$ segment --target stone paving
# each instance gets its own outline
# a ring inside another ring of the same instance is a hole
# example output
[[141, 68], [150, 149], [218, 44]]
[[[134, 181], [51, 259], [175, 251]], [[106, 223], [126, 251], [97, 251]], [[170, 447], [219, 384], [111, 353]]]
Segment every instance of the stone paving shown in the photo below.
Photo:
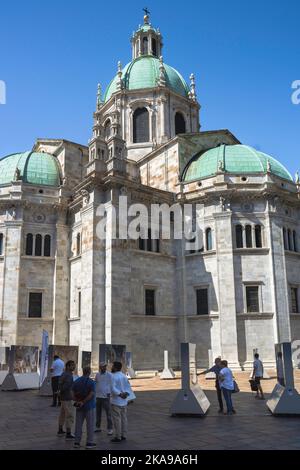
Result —
[[[180, 385], [180, 379], [169, 381], [162, 381], [157, 378], [147, 379], [136, 379], [131, 382], [138, 399], [128, 407], [129, 431], [127, 443], [112, 444], [105, 432], [95, 434], [98, 450], [129, 450], [141, 449], [145, 450], [156, 449], [179, 450], [252, 449], [300, 449], [300, 417], [272, 417], [263, 401], [255, 399], [249, 388], [249, 372], [240, 372], [235, 374], [241, 392], [233, 396], [234, 404], [237, 414], [233, 416], [219, 415], [213, 380], [207, 380], [201, 375], [200, 383], [212, 404], [205, 418], [171, 417], [169, 413], [170, 406]], [[50, 408], [51, 398], [39, 397], [37, 391], [7, 392], [1, 391], [0, 396], [0, 449], [72, 449], [72, 443], [56, 436], [59, 408]], [[272, 390], [276, 382], [274, 378], [262, 382], [267, 398]], [[300, 390], [300, 371], [295, 371], [296, 389]]]

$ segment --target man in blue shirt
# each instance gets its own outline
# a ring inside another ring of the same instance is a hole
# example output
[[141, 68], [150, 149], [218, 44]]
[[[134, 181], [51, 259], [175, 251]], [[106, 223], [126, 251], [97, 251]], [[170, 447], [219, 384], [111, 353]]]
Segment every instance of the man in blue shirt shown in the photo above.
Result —
[[74, 383], [72, 387], [73, 397], [75, 403], [76, 411], [75, 438], [74, 447], [79, 448], [82, 435], [82, 429], [84, 421], [86, 420], [87, 432], [87, 436], [86, 449], [91, 449], [97, 446], [93, 441], [95, 425], [95, 411], [96, 405], [95, 382], [90, 378], [91, 372], [91, 367], [83, 367], [83, 376], [78, 378]]
[[215, 385], [219, 404], [219, 408], [218, 412], [220, 413], [224, 413], [223, 412], [224, 407], [223, 406], [222, 393], [219, 380], [219, 374], [222, 368], [221, 365], [221, 358], [217, 357], [214, 362], [215, 362], [215, 365], [208, 369], [200, 373], [199, 375], [203, 375], [208, 373], [211, 372], [215, 373], [216, 377]]

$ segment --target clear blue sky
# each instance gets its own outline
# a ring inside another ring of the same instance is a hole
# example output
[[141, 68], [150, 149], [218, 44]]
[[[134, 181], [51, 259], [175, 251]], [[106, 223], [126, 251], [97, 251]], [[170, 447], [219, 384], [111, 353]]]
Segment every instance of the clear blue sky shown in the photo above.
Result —
[[299, 139], [300, 107], [291, 103], [291, 85], [294, 80], [300, 80], [300, 0], [192, 0], [188, 1], [136, 0], [131, 1], [59, 0], [19, 0], [11, 2], [1, 2], [0, 53], [0, 79], [7, 83], [7, 105], [0, 105], [0, 156], [30, 149], [37, 137], [63, 138], [86, 144], [91, 135], [92, 115], [95, 105], [97, 82], [105, 88], [116, 72], [118, 59], [125, 65], [131, 58], [130, 35], [142, 20], [142, 9], [146, 4], [151, 12], [152, 24], [160, 28], [164, 38], [164, 61], [178, 69], [187, 80], [192, 71], [196, 76], [198, 97], [202, 106], [201, 115], [202, 130], [228, 128], [244, 143], [254, 146], [280, 159], [293, 174], [300, 166], [300, 144]]

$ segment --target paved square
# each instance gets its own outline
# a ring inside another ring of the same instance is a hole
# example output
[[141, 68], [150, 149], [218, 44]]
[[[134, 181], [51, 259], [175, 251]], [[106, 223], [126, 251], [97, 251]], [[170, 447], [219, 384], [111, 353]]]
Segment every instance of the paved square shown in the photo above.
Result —
[[[255, 399], [249, 388], [249, 372], [235, 373], [241, 392], [233, 396], [234, 404], [238, 414], [231, 416], [219, 415], [213, 380], [207, 380], [201, 375], [200, 383], [212, 404], [205, 418], [171, 417], [169, 413], [170, 406], [180, 385], [180, 379], [169, 381], [162, 381], [157, 378], [132, 380], [132, 386], [138, 399], [128, 408], [129, 428], [127, 443], [112, 444], [109, 437], [104, 432], [94, 435], [99, 450], [167, 449], [172, 450], [252, 449], [300, 449], [300, 417], [273, 417], [269, 412], [264, 401]], [[39, 397], [37, 391], [26, 391], [22, 392], [0, 392], [0, 449], [72, 449], [72, 443], [56, 436], [59, 408], [50, 408], [51, 398]], [[262, 381], [267, 398], [276, 383], [275, 379]], [[295, 372], [296, 389], [300, 390], [300, 371]], [[82, 444], [86, 443], [84, 434]], [[270, 375], [274, 375], [274, 371], [269, 371]]]

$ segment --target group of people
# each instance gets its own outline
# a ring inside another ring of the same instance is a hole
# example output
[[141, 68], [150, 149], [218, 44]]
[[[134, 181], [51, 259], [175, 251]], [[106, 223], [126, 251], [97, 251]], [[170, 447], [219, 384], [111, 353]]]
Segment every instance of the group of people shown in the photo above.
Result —
[[[236, 413], [235, 409], [233, 407], [232, 398], [232, 394], [236, 388], [236, 384], [234, 380], [233, 374], [231, 370], [228, 366], [228, 362], [226, 360], [222, 360], [220, 356], [214, 360], [215, 364], [210, 368], [200, 373], [200, 375], [206, 374], [210, 372], [215, 373], [216, 379], [215, 384], [219, 406], [219, 413], [223, 413], [228, 415], [232, 415]], [[224, 412], [224, 408], [222, 395], [224, 397], [227, 409], [227, 412]]]
[[[96, 447], [94, 440], [94, 432], [102, 432], [101, 427], [102, 409], [105, 413], [107, 421], [107, 434], [110, 436], [114, 435], [111, 442], [117, 443], [126, 440], [127, 432], [127, 406], [130, 398], [135, 398], [126, 375], [122, 371], [122, 363], [115, 361], [112, 366], [111, 373], [107, 369], [107, 363], [101, 363], [95, 379], [91, 379], [91, 367], [84, 367], [82, 376], [77, 378], [73, 375], [76, 368], [75, 361], [63, 362], [58, 356], [54, 356], [54, 360], [51, 368], [52, 378], [53, 402], [51, 406], [60, 406], [58, 436], [65, 436], [66, 440], [74, 440], [74, 448], [80, 448], [83, 425], [86, 421], [87, 437], [86, 448], [91, 449]], [[75, 409], [75, 434], [71, 433], [74, 422], [74, 411]]]
[[[215, 373], [216, 379], [215, 384], [219, 406], [219, 413], [230, 415], [237, 413], [233, 407], [232, 398], [232, 394], [239, 390], [234, 378], [233, 374], [230, 368], [228, 368], [228, 362], [219, 357], [214, 360], [214, 366], [200, 373], [200, 375], [211, 372]], [[252, 381], [255, 383], [256, 393], [255, 398], [258, 399], [264, 400], [265, 398], [261, 383], [264, 375], [264, 369], [263, 362], [260, 360], [258, 352], [254, 354], [253, 368], [251, 376]], [[284, 378], [282, 352], [278, 352], [276, 357], [277, 369], [277, 380], [280, 385], [285, 386]], [[227, 409], [227, 412], [224, 412], [223, 400], [222, 395], [224, 397]]]

